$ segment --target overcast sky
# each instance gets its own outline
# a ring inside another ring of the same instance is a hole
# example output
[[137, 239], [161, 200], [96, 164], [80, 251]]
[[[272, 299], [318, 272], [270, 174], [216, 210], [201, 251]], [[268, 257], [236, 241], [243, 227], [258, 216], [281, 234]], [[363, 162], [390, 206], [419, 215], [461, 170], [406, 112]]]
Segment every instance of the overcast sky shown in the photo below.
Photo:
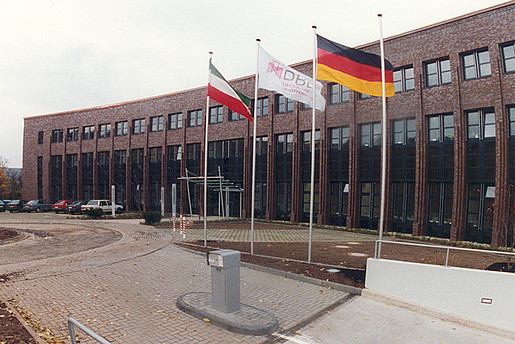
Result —
[[317, 25], [319, 34], [346, 45], [355, 46], [377, 40], [379, 36], [377, 13], [382, 13], [384, 38], [504, 2], [492, 0], [418, 0], [364, 0], [356, 1], [334, 0], [125, 0], [90, 0], [86, 1], [64, 0], [17, 0], [1, 2], [0, 10], [0, 115], [0, 156], [8, 160], [8, 167], [22, 167], [23, 117], [85, 108], [143, 98], [203, 86], [207, 83], [208, 51], [214, 51], [213, 62], [228, 80], [256, 73], [256, 38], [261, 38], [263, 47], [276, 58], [287, 64], [291, 64], [312, 58], [313, 48], [312, 25]]

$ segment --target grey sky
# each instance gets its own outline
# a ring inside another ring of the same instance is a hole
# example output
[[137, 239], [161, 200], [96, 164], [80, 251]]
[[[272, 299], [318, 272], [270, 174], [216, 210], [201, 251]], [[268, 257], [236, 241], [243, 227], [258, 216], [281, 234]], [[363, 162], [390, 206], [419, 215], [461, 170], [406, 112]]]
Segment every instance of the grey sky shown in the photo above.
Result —
[[383, 13], [383, 30], [386, 37], [505, 2], [492, 0], [418, 1], [399, 0], [381, 1], [365, 0], [355, 1], [333, 0], [255, 0], [158, 0], [134, 1], [18, 0], [4, 2], [0, 7], [0, 45], [2, 49], [0, 60], [0, 155], [8, 160], [8, 167], [22, 167], [23, 117], [92, 107], [148, 97], [206, 85], [207, 80], [208, 52], [214, 51], [213, 61], [227, 79], [254, 74], [256, 66], [256, 38], [261, 38], [263, 47], [272, 55], [288, 65], [312, 58], [313, 46], [312, 25], [317, 25], [319, 34], [346, 45], [355, 46], [379, 39], [377, 13]]

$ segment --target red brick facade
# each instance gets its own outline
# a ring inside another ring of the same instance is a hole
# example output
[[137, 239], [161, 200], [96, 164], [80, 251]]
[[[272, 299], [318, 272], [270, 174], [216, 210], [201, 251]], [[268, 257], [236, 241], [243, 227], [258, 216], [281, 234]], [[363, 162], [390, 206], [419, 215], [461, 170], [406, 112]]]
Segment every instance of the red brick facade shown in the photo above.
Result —
[[[424, 235], [427, 230], [428, 207], [427, 158], [427, 115], [452, 113], [454, 117], [454, 184], [452, 225], [450, 237], [453, 241], [465, 239], [467, 204], [466, 170], [467, 128], [466, 111], [484, 108], [493, 108], [495, 112], [496, 161], [495, 208], [491, 243], [497, 245], [506, 245], [510, 212], [509, 178], [510, 158], [510, 141], [508, 106], [515, 105], [515, 73], [505, 73], [500, 45], [515, 40], [515, 1], [400, 35], [385, 39], [385, 55], [394, 67], [412, 66], [415, 74], [415, 86], [413, 90], [399, 93], [387, 100], [388, 131], [387, 142], [392, 142], [391, 120], [416, 118], [416, 168], [413, 234]], [[65, 178], [65, 154], [80, 154], [86, 152], [93, 152], [95, 160], [98, 152], [121, 150], [144, 148], [146, 162], [149, 147], [162, 147], [163, 161], [167, 145], [182, 145], [184, 155], [186, 143], [200, 143], [203, 157], [204, 147], [205, 117], [202, 126], [188, 127], [187, 113], [191, 110], [203, 109], [205, 115], [206, 87], [146, 99], [76, 111], [25, 118], [23, 161], [23, 195], [25, 199], [38, 198], [37, 158], [42, 156], [42, 175], [43, 197], [51, 201], [50, 182], [50, 156], [63, 155], [63, 178]], [[361, 124], [381, 121], [381, 99], [375, 98], [360, 100], [355, 92], [351, 92], [351, 100], [345, 103], [330, 105], [327, 82], [323, 91], [328, 104], [324, 113], [317, 112], [316, 125], [320, 130], [321, 150], [319, 223], [329, 223], [328, 156], [328, 128], [350, 126], [349, 206], [347, 216], [347, 227], [358, 227], [360, 214], [359, 165], [359, 130]], [[311, 129], [311, 110], [305, 110], [296, 102], [293, 113], [279, 114], [275, 111], [275, 96], [270, 92], [260, 89], [259, 97], [269, 96], [269, 111], [267, 116], [258, 117], [257, 136], [268, 136], [267, 218], [275, 219], [274, 164], [274, 134], [293, 133], [292, 194], [291, 221], [301, 221], [302, 193], [299, 177], [302, 167], [300, 161], [300, 132]], [[243, 216], [248, 217], [250, 212], [252, 124], [245, 120], [228, 121], [228, 110], [224, 107], [224, 122], [209, 125], [209, 141], [243, 138], [245, 150]], [[461, 53], [488, 47], [491, 70], [491, 76], [464, 81]], [[432, 87], [425, 87], [424, 62], [448, 56], [451, 64], [451, 83]], [[254, 94], [254, 76], [231, 81], [234, 87], [249, 96]], [[168, 114], [183, 113], [183, 128], [168, 130]], [[146, 118], [147, 129], [144, 134], [134, 135], [131, 129], [132, 119]], [[165, 120], [163, 131], [149, 132], [150, 117], [162, 115]], [[114, 136], [115, 123], [125, 120], [129, 123], [128, 136]], [[93, 140], [81, 140], [82, 127], [95, 125], [95, 136]], [[98, 125], [105, 123], [111, 123], [111, 138], [99, 138]], [[79, 127], [79, 140], [72, 142], [66, 140], [67, 128]], [[387, 173], [387, 215], [392, 213], [390, 173]], [[53, 129], [63, 129], [63, 142], [51, 143]], [[295, 64], [296, 69], [311, 75], [311, 61]], [[369, 52], [379, 53], [378, 41], [358, 47]], [[168, 189], [166, 167], [163, 163], [161, 184]], [[81, 171], [78, 167], [78, 198], [82, 198]], [[130, 205], [130, 169], [127, 168], [127, 198]], [[145, 187], [145, 204], [149, 204], [149, 188]], [[144, 180], [148, 182], [149, 168], [145, 163]], [[386, 216], [385, 229], [390, 228], [391, 216]], [[38, 134], [43, 130], [43, 143], [38, 145]], [[93, 179], [93, 190], [97, 190], [95, 169]], [[388, 172], [392, 153], [388, 150]], [[66, 184], [63, 180], [63, 194], [66, 194]], [[182, 193], [183, 204], [186, 204], [186, 195]], [[114, 169], [111, 157], [111, 178]], [[183, 158], [182, 169], [187, 164]]]

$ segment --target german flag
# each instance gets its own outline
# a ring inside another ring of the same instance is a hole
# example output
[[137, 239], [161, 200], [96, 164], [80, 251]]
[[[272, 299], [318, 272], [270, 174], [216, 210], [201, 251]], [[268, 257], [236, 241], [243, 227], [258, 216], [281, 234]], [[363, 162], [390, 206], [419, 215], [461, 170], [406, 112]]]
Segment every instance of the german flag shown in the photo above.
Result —
[[[382, 92], [381, 57], [377, 55], [360, 51], [337, 43], [317, 35], [317, 79], [329, 81], [338, 83], [351, 89], [369, 95], [381, 97]], [[393, 96], [395, 92], [393, 81], [393, 68], [390, 62], [385, 59], [385, 89], [386, 97]]]

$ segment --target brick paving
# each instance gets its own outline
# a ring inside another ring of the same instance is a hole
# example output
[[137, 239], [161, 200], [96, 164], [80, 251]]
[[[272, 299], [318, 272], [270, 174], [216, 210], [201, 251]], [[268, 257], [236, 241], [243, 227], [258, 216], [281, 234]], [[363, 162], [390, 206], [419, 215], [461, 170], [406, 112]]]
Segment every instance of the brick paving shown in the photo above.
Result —
[[[66, 320], [70, 315], [113, 343], [260, 343], [268, 338], [240, 335], [218, 328], [182, 312], [175, 305], [177, 298], [184, 293], [210, 291], [210, 271], [203, 256], [188, 252], [173, 245], [173, 241], [179, 238], [179, 232], [144, 226], [133, 220], [102, 221], [46, 220], [38, 221], [35, 217], [31, 220], [16, 219], [18, 226], [37, 226], [41, 231], [54, 230], [52, 247], [57, 246], [63, 248], [60, 255], [53, 251], [46, 258], [44, 247], [38, 246], [42, 242], [32, 234], [23, 242], [0, 246], [0, 274], [17, 273], [11, 280], [0, 287], [0, 298], [15, 300], [20, 308], [33, 314], [33, 319], [39, 322], [42, 327], [49, 329], [56, 338], [68, 342]], [[347, 296], [347, 293], [256, 271], [242, 267], [241, 272], [241, 302], [271, 312], [278, 318], [280, 330], [290, 329]], [[0, 216], [0, 225], [7, 227], [16, 225], [13, 221]], [[95, 343], [80, 334], [81, 343]], [[39, 252], [37, 256], [31, 258], [31, 253]], [[78, 229], [67, 233], [66, 228]], [[18, 258], [12, 258], [16, 250]]]

